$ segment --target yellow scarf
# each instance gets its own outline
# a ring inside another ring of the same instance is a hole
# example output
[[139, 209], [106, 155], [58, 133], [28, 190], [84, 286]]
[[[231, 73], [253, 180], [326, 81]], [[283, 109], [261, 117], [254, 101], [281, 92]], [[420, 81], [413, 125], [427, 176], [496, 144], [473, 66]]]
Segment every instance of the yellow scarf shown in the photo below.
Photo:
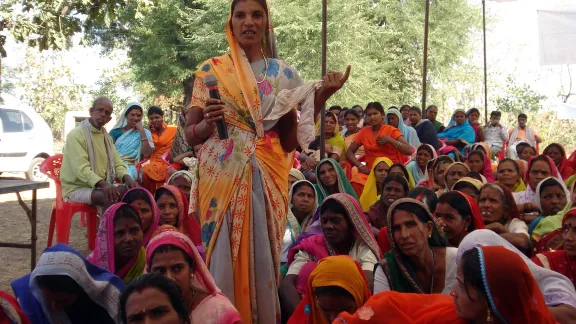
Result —
[[380, 157], [375, 160], [373, 164], [373, 167], [368, 177], [363, 190], [361, 196], [359, 200], [362, 207], [363, 211], [367, 212], [377, 199], [378, 194], [377, 189], [377, 185], [375, 176], [374, 171], [377, 165], [382, 162], [386, 163], [389, 167], [393, 165], [393, 161], [388, 158], [384, 157]]

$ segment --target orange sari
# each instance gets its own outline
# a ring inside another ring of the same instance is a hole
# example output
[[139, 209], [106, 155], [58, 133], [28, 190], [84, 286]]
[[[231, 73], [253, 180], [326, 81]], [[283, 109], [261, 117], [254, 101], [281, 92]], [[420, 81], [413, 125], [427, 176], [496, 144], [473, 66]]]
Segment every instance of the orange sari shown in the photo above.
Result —
[[154, 150], [148, 161], [143, 164], [142, 169], [142, 184], [150, 193], [154, 194], [156, 190], [159, 186], [163, 185], [166, 179], [167, 169], [170, 165], [163, 159], [163, 155], [170, 151], [177, 132], [177, 126], [163, 124], [164, 130], [161, 136], [157, 131], [152, 131], [152, 138], [154, 145]]
[[[273, 58], [270, 49], [266, 52], [266, 69], [262, 60], [250, 63], [242, 49], [234, 37], [229, 23], [226, 24], [226, 32], [230, 53], [204, 61], [196, 72], [190, 109], [203, 109], [209, 94], [204, 80], [210, 74], [217, 78], [221, 99], [225, 104], [224, 114], [229, 136], [229, 140], [221, 140], [215, 130], [203, 144], [198, 155], [198, 182], [191, 185], [190, 212], [198, 211], [201, 223], [201, 237], [206, 255], [206, 263], [217, 285], [234, 304], [245, 323], [276, 323], [280, 318], [280, 306], [277, 292], [280, 279], [280, 260], [282, 241], [287, 220], [289, 202], [288, 191], [288, 175], [294, 161], [294, 152], [284, 152], [278, 137], [267, 123], [279, 108], [295, 109], [296, 105], [275, 103], [281, 91], [295, 89], [302, 85], [302, 81], [294, 69], [281, 60]], [[259, 62], [262, 66], [261, 75], [253, 70], [260, 70]]]

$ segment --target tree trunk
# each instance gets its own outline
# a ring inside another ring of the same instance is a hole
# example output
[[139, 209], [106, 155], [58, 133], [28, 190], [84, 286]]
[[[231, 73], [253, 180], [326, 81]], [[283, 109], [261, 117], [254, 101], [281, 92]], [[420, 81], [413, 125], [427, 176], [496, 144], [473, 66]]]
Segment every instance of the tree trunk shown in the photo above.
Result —
[[183, 109], [189, 105], [191, 101], [194, 81], [194, 76], [192, 75], [182, 81], [184, 96], [183, 105]]

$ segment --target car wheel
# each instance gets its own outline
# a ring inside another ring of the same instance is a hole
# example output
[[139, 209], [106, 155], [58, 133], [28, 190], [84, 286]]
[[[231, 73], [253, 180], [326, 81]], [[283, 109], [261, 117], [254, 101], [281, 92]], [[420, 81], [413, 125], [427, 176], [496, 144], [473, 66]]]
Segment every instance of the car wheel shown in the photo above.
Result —
[[40, 171], [40, 166], [45, 159], [41, 157], [37, 157], [32, 160], [28, 171], [26, 174], [26, 178], [29, 180], [36, 181], [47, 181], [49, 177]]

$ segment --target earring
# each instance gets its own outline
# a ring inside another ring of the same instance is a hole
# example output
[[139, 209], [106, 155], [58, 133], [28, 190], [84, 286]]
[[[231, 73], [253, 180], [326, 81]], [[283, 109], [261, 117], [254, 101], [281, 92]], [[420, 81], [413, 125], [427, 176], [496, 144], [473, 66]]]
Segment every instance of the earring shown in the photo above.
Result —
[[492, 322], [492, 319], [490, 309], [488, 308], [487, 312], [487, 316], [486, 321], [488, 322]]

